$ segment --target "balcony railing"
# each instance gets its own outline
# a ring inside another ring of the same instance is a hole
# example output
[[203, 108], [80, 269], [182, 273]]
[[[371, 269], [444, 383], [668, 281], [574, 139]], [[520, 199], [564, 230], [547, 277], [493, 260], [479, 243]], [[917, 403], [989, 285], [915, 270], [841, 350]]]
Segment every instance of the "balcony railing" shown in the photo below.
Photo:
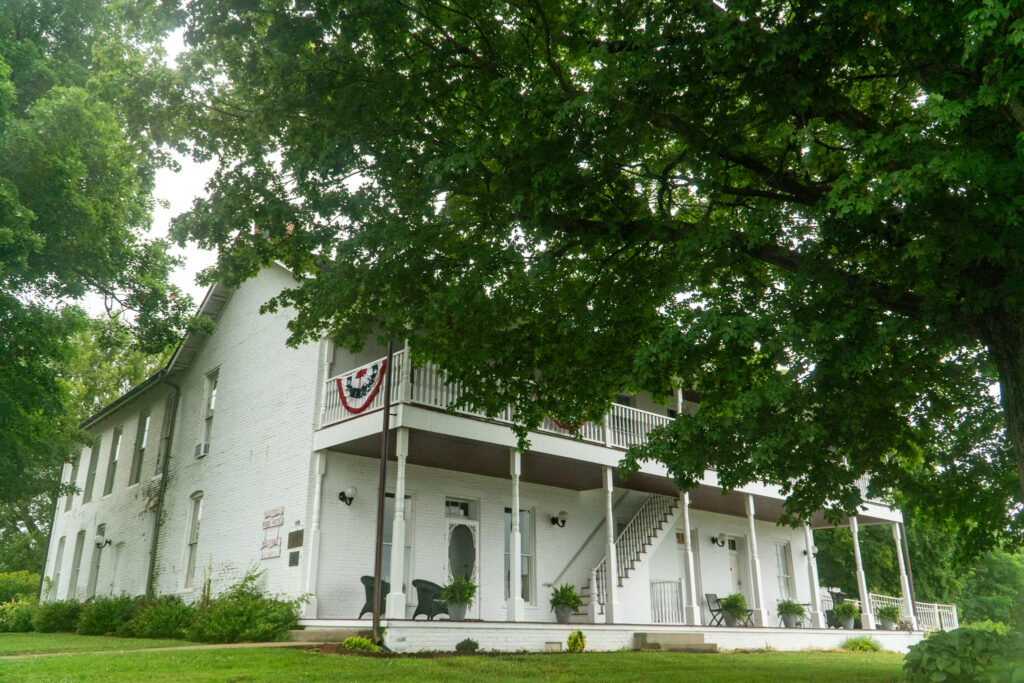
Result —
[[[409, 367], [405, 350], [394, 352], [384, 381], [391, 382], [392, 405], [402, 402], [448, 410], [465, 394], [459, 383], [447, 381], [446, 373], [431, 361], [418, 368]], [[586, 422], [580, 426], [577, 435], [582, 441], [622, 449], [634, 444], [645, 444], [649, 430], [672, 421], [670, 417], [614, 403], [602, 422]], [[354, 376], [360, 369], [356, 368], [330, 378], [325, 382], [320, 426], [325, 427], [383, 408], [384, 402], [383, 386], [367, 407], [358, 413], [350, 413], [341, 401], [337, 388], [338, 380], [343, 383]], [[568, 436], [573, 433], [547, 416], [537, 431]], [[508, 407], [491, 420], [497, 423], [512, 424], [514, 415], [512, 409]], [[485, 418], [485, 414], [470, 407], [453, 407], [453, 413]], [[385, 359], [373, 361], [379, 363]]]

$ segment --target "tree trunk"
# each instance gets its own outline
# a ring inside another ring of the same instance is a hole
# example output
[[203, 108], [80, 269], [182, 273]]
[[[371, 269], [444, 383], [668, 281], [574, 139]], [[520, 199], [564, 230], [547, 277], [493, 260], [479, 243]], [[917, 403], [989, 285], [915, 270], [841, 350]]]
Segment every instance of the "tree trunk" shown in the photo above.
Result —
[[1000, 399], [1004, 414], [1010, 448], [1015, 458], [1022, 501], [1024, 501], [1024, 321], [1013, 319], [1004, 319], [992, 322], [986, 342], [997, 366], [1000, 388]]

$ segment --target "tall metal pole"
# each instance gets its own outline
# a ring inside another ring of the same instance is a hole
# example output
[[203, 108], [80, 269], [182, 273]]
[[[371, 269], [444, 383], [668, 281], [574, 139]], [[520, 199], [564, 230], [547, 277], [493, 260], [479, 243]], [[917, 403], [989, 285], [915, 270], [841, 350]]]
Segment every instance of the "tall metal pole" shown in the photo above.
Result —
[[379, 476], [374, 576], [373, 621], [373, 641], [379, 645], [382, 641], [380, 633], [380, 627], [382, 580], [383, 536], [385, 502], [386, 472], [390, 446], [389, 440], [391, 391], [391, 380], [393, 344], [390, 338], [387, 344], [386, 365], [383, 378], [384, 386], [384, 394], [383, 427], [381, 443], [381, 455]]

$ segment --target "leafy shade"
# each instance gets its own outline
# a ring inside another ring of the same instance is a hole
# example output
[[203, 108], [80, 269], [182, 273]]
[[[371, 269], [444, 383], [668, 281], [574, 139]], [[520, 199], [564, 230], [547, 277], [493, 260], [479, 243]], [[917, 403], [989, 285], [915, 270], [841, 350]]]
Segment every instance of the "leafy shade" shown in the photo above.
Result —
[[580, 3], [560, 1], [396, 4], [199, 1], [190, 4], [187, 60], [195, 86], [193, 136], [200, 156], [220, 155], [208, 195], [176, 222], [176, 234], [221, 249], [216, 277], [238, 282], [276, 259], [303, 279], [270, 306], [295, 305], [294, 343], [330, 336], [354, 349], [375, 333], [410, 341], [416, 353], [441, 364], [466, 391], [464, 401], [493, 414], [513, 404], [522, 437], [549, 412], [567, 425], [601, 416], [617, 391], [643, 389], [660, 398], [681, 387], [702, 392], [699, 412], [681, 416], [628, 454], [627, 471], [646, 458], [661, 461], [685, 490], [713, 466], [726, 490], [761, 479], [786, 489], [791, 523], [824, 508], [834, 521], [855, 510], [862, 497], [856, 480], [870, 474], [872, 496], [898, 490], [901, 503], [952, 519], [975, 547], [1022, 535], [1024, 490], [1024, 148], [1024, 23], [1016, 0], [874, 3], [815, 0]]
[[90, 294], [105, 300], [109, 310], [130, 309], [134, 333], [145, 350], [161, 350], [178, 337], [192, 303], [167, 282], [174, 262], [162, 240], [148, 240], [154, 172], [166, 160], [159, 147], [172, 139], [173, 130], [163, 110], [176, 80], [161, 60], [160, 38], [181, 18], [174, 6], [157, 2], [113, 3], [96, 0], [16, 0], [0, 4], [0, 454], [0, 500], [5, 505], [38, 499], [44, 480], [47, 495], [54, 496], [59, 465], [70, 459], [73, 447], [84, 438], [77, 430], [72, 394], [63, 375], [73, 352], [69, 339], [86, 326], [84, 314], [69, 305]]

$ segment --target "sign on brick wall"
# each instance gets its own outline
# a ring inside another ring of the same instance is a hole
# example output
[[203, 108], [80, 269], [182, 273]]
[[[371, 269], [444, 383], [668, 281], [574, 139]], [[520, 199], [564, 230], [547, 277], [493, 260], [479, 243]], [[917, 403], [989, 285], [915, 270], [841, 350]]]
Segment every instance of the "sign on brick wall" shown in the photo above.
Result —
[[264, 533], [264, 537], [261, 543], [261, 559], [268, 559], [280, 557], [282, 546], [280, 532], [284, 522], [284, 507], [278, 507], [265, 510], [262, 526]]

